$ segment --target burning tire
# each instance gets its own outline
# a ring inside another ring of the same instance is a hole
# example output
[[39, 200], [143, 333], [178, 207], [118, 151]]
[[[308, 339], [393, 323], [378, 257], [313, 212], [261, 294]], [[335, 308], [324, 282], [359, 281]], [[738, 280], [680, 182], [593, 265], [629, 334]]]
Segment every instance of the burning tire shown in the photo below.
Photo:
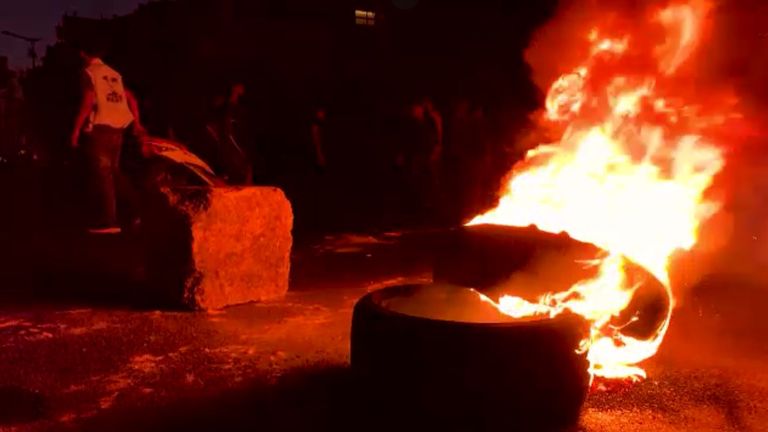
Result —
[[[543, 294], [565, 291], [576, 283], [594, 278], [599, 268], [587, 264], [606, 253], [594, 245], [574, 240], [566, 234], [553, 234], [541, 231], [533, 227], [517, 227], [490, 225], [479, 225], [459, 228], [446, 233], [434, 265], [434, 278], [436, 282], [472, 287], [492, 297], [510, 291], [529, 299], [535, 299]], [[612, 320], [612, 324], [624, 328], [624, 334], [642, 338], [648, 337], [654, 333], [665, 318], [669, 302], [664, 286], [648, 271], [627, 260], [624, 269], [630, 285], [636, 286], [632, 301], [621, 314]]]
[[542, 429], [565, 426], [576, 422], [589, 385], [586, 356], [575, 353], [586, 329], [583, 321], [571, 315], [562, 315], [552, 319], [513, 320], [489, 310], [474, 291], [456, 287], [431, 285], [392, 287], [365, 295], [355, 306], [352, 325], [351, 360], [353, 369], [374, 401], [389, 408], [385, 417], [391, 421], [394, 412], [398, 419], [420, 420], [433, 429], [440, 424], [453, 430], [503, 429], [519, 431], [521, 426]]
[[536, 283], [526, 287], [540, 290], [539, 294], [548, 291], [556, 291], [564, 289], [581, 280], [587, 279], [595, 276], [595, 269], [577, 263], [592, 260], [604, 252], [593, 245], [577, 241], [564, 234], [557, 235], [541, 231], [533, 227], [514, 227], [491, 225], [480, 225], [459, 228], [447, 232], [443, 235], [441, 248], [437, 254], [434, 269], [434, 281], [444, 282], [472, 287], [485, 291], [503, 283], [516, 273], [525, 268], [536, 268], [536, 273], [545, 275], [536, 279]]

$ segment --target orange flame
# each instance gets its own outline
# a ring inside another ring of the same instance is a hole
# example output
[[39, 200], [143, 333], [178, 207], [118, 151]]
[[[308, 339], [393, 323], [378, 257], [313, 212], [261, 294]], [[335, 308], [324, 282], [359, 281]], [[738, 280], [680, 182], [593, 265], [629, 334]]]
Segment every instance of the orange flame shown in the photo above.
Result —
[[[596, 278], [578, 283], [566, 292], [545, 295], [534, 302], [508, 295], [494, 301], [481, 294], [482, 299], [495, 305], [501, 312], [517, 318], [540, 315], [552, 317], [567, 310], [582, 316], [591, 322], [591, 334], [582, 343], [581, 352], [587, 352], [592, 377], [641, 379], [647, 375], [637, 364], [656, 354], [668, 328], [674, 304], [668, 269], [670, 258], [678, 249], [689, 249], [696, 243], [699, 224], [719, 209], [719, 203], [704, 200], [704, 193], [723, 166], [723, 154], [702, 132], [703, 121], [696, 117], [697, 110], [679, 103], [673, 103], [667, 82], [693, 52], [708, 8], [704, 2], [694, 1], [688, 4], [675, 4], [659, 11], [655, 17], [665, 29], [668, 38], [651, 53], [656, 65], [654, 70], [619, 72], [622, 59], [626, 54], [641, 55], [628, 36], [614, 38], [602, 37], [596, 28], [586, 37], [591, 45], [589, 60], [553, 82], [547, 95], [545, 121], [564, 126], [564, 132], [558, 143], [540, 146], [528, 152], [525, 160], [515, 167], [496, 208], [472, 220], [468, 225], [487, 224], [518, 226], [536, 225], [539, 229], [553, 233], [566, 232], [575, 239], [595, 244], [608, 252], [608, 256], [598, 262], [600, 270]], [[637, 287], [627, 285], [623, 256], [641, 265], [662, 282], [669, 296], [669, 309], [664, 321], [649, 339], [641, 340], [624, 335], [611, 321], [629, 305]]]

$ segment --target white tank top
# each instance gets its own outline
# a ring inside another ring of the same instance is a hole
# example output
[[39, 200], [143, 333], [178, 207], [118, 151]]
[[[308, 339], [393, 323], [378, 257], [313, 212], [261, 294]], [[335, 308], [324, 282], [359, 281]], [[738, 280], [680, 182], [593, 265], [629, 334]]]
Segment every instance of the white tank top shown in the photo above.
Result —
[[91, 81], [96, 97], [96, 103], [90, 117], [91, 125], [103, 125], [121, 129], [130, 125], [134, 119], [127, 102], [126, 94], [121, 75], [110, 67], [103, 63], [100, 59], [96, 59], [85, 70]]

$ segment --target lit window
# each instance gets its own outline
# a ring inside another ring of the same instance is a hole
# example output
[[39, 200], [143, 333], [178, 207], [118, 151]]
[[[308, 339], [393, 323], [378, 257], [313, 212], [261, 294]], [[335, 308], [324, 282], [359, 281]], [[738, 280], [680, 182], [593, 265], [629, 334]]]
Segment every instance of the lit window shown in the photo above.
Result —
[[375, 12], [371, 11], [361, 10], [355, 10], [355, 21], [357, 25], [362, 25], [371, 26], [375, 25]]

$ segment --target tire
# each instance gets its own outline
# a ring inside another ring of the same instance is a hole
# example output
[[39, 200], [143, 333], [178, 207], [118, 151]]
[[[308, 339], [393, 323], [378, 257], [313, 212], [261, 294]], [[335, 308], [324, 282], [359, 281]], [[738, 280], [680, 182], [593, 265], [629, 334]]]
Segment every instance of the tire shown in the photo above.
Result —
[[[602, 251], [593, 245], [577, 241], [564, 234], [557, 235], [540, 231], [533, 227], [515, 227], [488, 225], [456, 228], [445, 233], [442, 246], [436, 255], [434, 267], [434, 281], [447, 282], [485, 290], [509, 279], [511, 275], [538, 262], [547, 261], [546, 266], [554, 270], [548, 272], [548, 278], [559, 274], [561, 284], [564, 289], [581, 280], [587, 279], [596, 275], [596, 269], [589, 269], [579, 262], [593, 259], [601, 255]], [[531, 295], [543, 294], [546, 290]]]
[[371, 403], [384, 410], [381, 420], [399, 425], [402, 431], [402, 421], [408, 421], [407, 430], [426, 427], [431, 430], [545, 430], [562, 428], [576, 423], [589, 386], [588, 364], [585, 357], [575, 352], [586, 331], [585, 322], [571, 315], [562, 315], [554, 319], [489, 323], [456, 322], [414, 316], [394, 311], [384, 306], [388, 299], [413, 296], [422, 287], [413, 285], [388, 288], [368, 294], [355, 305], [353, 316], [351, 342], [351, 361], [353, 370]]
[[[515, 275], [524, 272], [536, 275], [535, 283], [516, 284], [517, 294], [529, 298], [537, 298], [546, 293], [565, 291], [580, 281], [585, 281], [597, 276], [598, 267], [583, 264], [605, 255], [604, 251], [593, 245], [575, 240], [564, 233], [554, 234], [540, 231], [534, 227], [517, 227], [485, 225], [457, 228], [445, 233], [443, 243], [435, 257], [433, 281], [476, 288], [493, 298], [506, 292], [505, 283]], [[669, 305], [669, 299], [663, 284], [645, 269], [627, 259], [624, 270], [630, 285], [636, 287], [632, 301], [621, 314], [612, 320], [612, 324], [623, 329], [625, 335], [643, 339], [653, 336], [665, 319]]]

